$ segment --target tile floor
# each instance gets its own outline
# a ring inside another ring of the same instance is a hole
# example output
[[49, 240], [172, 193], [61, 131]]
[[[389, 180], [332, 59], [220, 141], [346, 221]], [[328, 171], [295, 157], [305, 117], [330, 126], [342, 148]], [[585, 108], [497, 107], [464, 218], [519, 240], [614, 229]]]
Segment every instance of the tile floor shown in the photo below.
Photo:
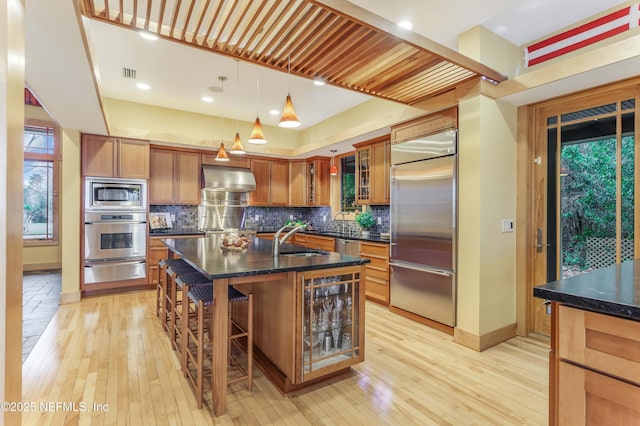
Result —
[[61, 290], [61, 270], [54, 271], [28, 272], [23, 273], [23, 327], [22, 350], [22, 359], [23, 363], [58, 309]]

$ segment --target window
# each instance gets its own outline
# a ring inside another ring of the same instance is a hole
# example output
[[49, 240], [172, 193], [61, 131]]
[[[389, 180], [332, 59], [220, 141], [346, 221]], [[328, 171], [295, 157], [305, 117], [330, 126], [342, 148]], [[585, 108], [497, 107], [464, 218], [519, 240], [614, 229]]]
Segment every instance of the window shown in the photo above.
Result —
[[57, 129], [49, 123], [26, 120], [24, 132], [24, 162], [23, 185], [24, 202], [23, 219], [23, 238], [26, 245], [50, 244], [58, 242], [58, 191], [59, 145]]
[[355, 201], [355, 155], [351, 153], [351, 155], [340, 158], [341, 170], [341, 202], [340, 211], [347, 212], [354, 212], [357, 208]]

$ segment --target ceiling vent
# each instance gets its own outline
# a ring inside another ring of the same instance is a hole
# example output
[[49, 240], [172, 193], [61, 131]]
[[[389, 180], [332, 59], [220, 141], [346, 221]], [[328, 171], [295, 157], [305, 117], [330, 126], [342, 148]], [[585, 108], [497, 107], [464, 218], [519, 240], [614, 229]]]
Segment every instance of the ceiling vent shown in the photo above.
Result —
[[123, 67], [122, 70], [122, 74], [123, 78], [130, 79], [136, 79], [136, 70], [134, 69]]

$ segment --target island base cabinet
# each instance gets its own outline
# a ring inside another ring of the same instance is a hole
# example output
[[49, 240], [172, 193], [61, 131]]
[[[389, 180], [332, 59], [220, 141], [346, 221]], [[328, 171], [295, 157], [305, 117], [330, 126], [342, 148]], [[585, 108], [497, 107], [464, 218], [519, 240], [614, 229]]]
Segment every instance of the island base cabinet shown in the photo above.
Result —
[[[254, 359], [268, 378], [286, 394], [342, 373], [351, 366], [364, 360], [364, 298], [361, 294], [360, 278], [365, 273], [362, 265], [319, 270], [260, 275], [260, 282], [255, 282], [256, 277], [246, 277], [246, 282], [233, 285], [243, 293], [253, 293], [254, 307]], [[241, 326], [246, 327], [246, 308], [240, 304], [233, 308], [232, 316]], [[329, 339], [324, 347], [325, 339]]]
[[640, 391], [639, 387], [569, 363], [563, 361], [559, 362], [559, 376], [558, 425], [640, 425]]
[[351, 366], [364, 360], [364, 298], [361, 291], [361, 279], [364, 275], [362, 267], [346, 267], [327, 270], [305, 272], [300, 274], [299, 317], [296, 358], [299, 369], [296, 379], [297, 383], [304, 383], [347, 369]]
[[640, 322], [613, 316], [587, 311], [553, 302], [552, 307], [552, 328], [550, 362], [550, 425], [640, 425]]
[[[295, 311], [293, 301], [295, 297], [295, 290], [293, 284], [295, 273], [280, 273], [259, 277], [263, 280], [259, 283], [236, 285], [237, 290], [245, 294], [252, 293], [254, 302], [253, 340], [255, 350], [254, 354], [257, 363], [261, 364], [268, 377], [286, 393], [289, 387], [295, 372], [293, 361], [294, 356], [295, 324]], [[242, 303], [233, 307], [232, 317], [246, 330], [247, 308]]]

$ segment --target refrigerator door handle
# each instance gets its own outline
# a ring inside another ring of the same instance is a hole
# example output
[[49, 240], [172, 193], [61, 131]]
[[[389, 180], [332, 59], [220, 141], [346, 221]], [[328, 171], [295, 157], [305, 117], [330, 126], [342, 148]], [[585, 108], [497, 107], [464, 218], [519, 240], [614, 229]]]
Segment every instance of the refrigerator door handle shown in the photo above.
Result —
[[409, 265], [404, 263], [390, 262], [389, 265], [418, 271], [429, 273], [441, 276], [449, 277], [453, 276], [453, 272], [444, 270], [435, 269], [420, 267]]

